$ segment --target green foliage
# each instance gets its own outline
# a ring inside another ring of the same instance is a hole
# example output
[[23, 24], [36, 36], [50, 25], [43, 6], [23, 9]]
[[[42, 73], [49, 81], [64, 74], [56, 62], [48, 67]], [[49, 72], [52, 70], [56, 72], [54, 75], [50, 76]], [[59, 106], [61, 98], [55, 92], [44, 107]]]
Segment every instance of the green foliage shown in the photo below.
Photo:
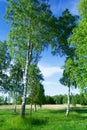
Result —
[[[67, 8], [62, 14], [62, 16], [58, 18], [57, 23], [57, 40], [56, 44], [52, 45], [53, 51], [52, 49], [54, 55], [55, 54], [60, 54], [65, 55], [67, 56], [64, 67], [63, 75], [61, 79], [60, 80], [61, 84], [68, 86], [68, 88], [72, 87], [70, 86], [72, 85], [76, 85], [76, 83], [74, 77], [72, 75], [72, 70], [71, 66], [68, 66], [68, 62], [70, 62], [70, 59], [74, 59], [73, 58], [75, 54], [74, 55], [75, 48], [68, 43], [68, 39], [72, 33], [73, 28], [77, 27], [76, 26], [77, 20], [78, 20], [78, 16], [72, 16]], [[69, 88], [68, 94], [68, 106], [70, 105], [70, 89]], [[69, 106], [68, 108], [67, 106], [67, 111], [69, 111]]]
[[0, 40], [0, 89], [3, 89], [8, 90], [9, 89], [8, 80], [8, 74], [5, 72], [8, 72], [10, 61], [11, 60], [10, 57], [8, 50], [7, 42], [6, 41], [2, 42]]
[[83, 100], [84, 100], [83, 96], [82, 98], [80, 93], [80, 95], [76, 94], [77, 95], [71, 95], [71, 104], [75, 106], [77, 105], [75, 104], [81, 104], [81, 97], [82, 99]]
[[10, 70], [9, 83], [10, 89], [8, 90], [15, 92], [13, 93], [17, 92], [15, 93], [21, 93], [23, 90], [23, 85], [22, 81], [23, 77], [23, 69], [21, 64], [17, 62], [15, 62], [10, 66]]
[[75, 106], [76, 104], [87, 105], [87, 94], [85, 93], [81, 93], [80, 95], [76, 94], [77, 95], [71, 95], [71, 104]]
[[54, 96], [45, 96], [45, 100], [44, 104], [66, 104], [67, 102], [67, 95], [56, 95]]
[[2, 42], [0, 40], [0, 58], [1, 56], [0, 61], [0, 68], [4, 70], [7, 69], [8, 66], [10, 62], [10, 56], [8, 50], [7, 42], [6, 41]]
[[64, 95], [63, 98], [63, 104], [66, 104], [67, 102], [67, 95]]
[[[54, 37], [55, 37], [54, 33], [55, 33], [54, 27], [56, 24], [56, 19], [52, 14], [50, 7], [47, 2], [39, 1], [40, 0], [34, 1], [36, 0], [28, 0], [26, 3], [26, 0], [19, 0], [11, 1], [13, 0], [8, 0], [8, 5], [5, 17], [10, 23], [11, 25], [11, 31], [9, 32], [9, 36], [8, 43], [10, 51], [12, 55], [12, 56], [17, 57], [17, 61], [18, 60], [23, 64], [25, 60], [26, 56], [26, 51], [32, 49], [33, 49], [32, 53], [36, 52], [34, 51], [38, 51], [41, 52], [42, 51], [44, 46], [47, 47], [47, 46], [50, 42], [54, 42]], [[30, 45], [28, 47], [28, 41]]]
[[78, 105], [77, 98], [77, 97], [72, 95], [71, 98], [71, 104], [75, 106], [76, 106], [77, 103]]
[[56, 96], [58, 95], [54, 96], [53, 97], [53, 98], [56, 104], [63, 104], [63, 97], [65, 96], [61, 95]]
[[81, 0], [79, 4], [78, 8], [80, 12], [80, 14], [82, 17], [83, 18], [87, 18], [87, 0]]
[[45, 96], [45, 104], [56, 104], [55, 100], [54, 99], [52, 96]]
[[[45, 96], [45, 100], [44, 104], [67, 104], [67, 95], [57, 95], [53, 96]], [[77, 104], [83, 105], [87, 105], [87, 94], [86, 93], [83, 93], [79, 94], [73, 95], [71, 94], [70, 96], [70, 100], [71, 104], [75, 106]]]
[[80, 95], [80, 104], [83, 105], [87, 105], [87, 94], [83, 93]]
[[8, 102], [7, 95], [4, 99], [4, 103], [5, 105], [9, 103]]
[[74, 67], [75, 69], [76, 65], [73, 61], [73, 58], [70, 58], [68, 57], [65, 62], [65, 64], [63, 68], [64, 68], [63, 75], [63, 76], [60, 80], [61, 84], [62, 84], [69, 87], [74, 86], [76, 89], [77, 86], [75, 78]]
[[87, 28], [86, 30], [87, 26], [87, 21], [85, 13], [85, 11], [86, 7], [87, 8], [85, 3], [84, 5], [85, 1], [87, 3], [87, 1], [86, 1], [81, 0], [80, 4], [79, 6], [82, 17], [82, 18], [79, 22], [77, 27], [73, 30], [73, 34], [69, 39], [69, 43], [73, 44], [71, 45], [75, 47], [75, 52], [76, 58], [74, 60], [74, 64], [77, 64], [77, 66], [75, 66], [73, 70], [75, 77], [77, 85], [82, 89], [84, 89], [87, 85], [87, 77], [86, 79], [87, 71], [87, 46], [86, 48], [87, 44], [86, 46], [87, 40]]
[[33, 103], [37, 104], [42, 105], [42, 104], [44, 101], [44, 90], [43, 86], [41, 82], [41, 81], [45, 80], [43, 78], [43, 74], [42, 76], [41, 72], [37, 66], [38, 65], [33, 64], [31, 66], [30, 64], [28, 76], [29, 76], [29, 85], [30, 95], [29, 93], [30, 102]]
[[21, 64], [17, 62], [14, 62], [14, 63], [10, 65], [10, 70], [9, 75], [10, 73], [9, 80], [9, 89], [8, 93], [11, 98], [13, 99], [13, 103], [15, 103], [16, 105], [19, 95], [22, 95], [23, 91], [23, 81], [22, 83], [23, 77], [23, 69]]
[[29, 67], [32, 62], [32, 61], [35, 57], [35, 61], [39, 53], [39, 57], [43, 49], [48, 46], [49, 43], [55, 42], [55, 33], [56, 27], [54, 28], [56, 25], [56, 19], [53, 15], [49, 6], [47, 0], [43, 1], [35, 0], [14, 0], [8, 0], [7, 9], [5, 17], [10, 23], [11, 25], [11, 29], [9, 33], [8, 42], [9, 49], [12, 57], [13, 58], [19, 62], [20, 62], [25, 71], [24, 72], [23, 81], [24, 85], [22, 107], [21, 116], [25, 115], [25, 108], [27, 91], [28, 83], [28, 73]]
[[72, 55], [73, 57], [74, 53], [74, 48], [71, 46], [70, 45], [68, 42], [68, 39], [72, 33], [73, 28], [76, 27], [76, 24], [78, 20], [78, 16], [72, 16], [68, 9], [67, 9], [62, 13], [62, 17], [61, 15], [57, 20], [57, 34], [56, 32], [57, 38], [56, 43], [53, 45], [52, 46], [53, 51], [52, 49], [53, 54], [57, 55], [58, 54], [62, 55], [71, 56]]
[[21, 104], [22, 102], [22, 95], [18, 95], [17, 102], [17, 104]]
[[9, 97], [5, 96], [7, 97], [1, 96], [0, 97], [0, 105], [7, 105], [12, 103], [9, 101]]
[[0, 105], [3, 105], [4, 104], [4, 100], [3, 96], [0, 96]]

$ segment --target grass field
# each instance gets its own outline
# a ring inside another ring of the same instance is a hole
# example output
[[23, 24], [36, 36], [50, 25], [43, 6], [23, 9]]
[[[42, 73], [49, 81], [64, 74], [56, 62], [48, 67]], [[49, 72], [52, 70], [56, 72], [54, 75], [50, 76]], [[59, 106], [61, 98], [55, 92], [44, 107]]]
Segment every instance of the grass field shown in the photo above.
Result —
[[38, 112], [33, 112], [33, 115], [31, 119], [29, 115], [29, 110], [26, 111], [26, 115], [24, 119], [23, 119], [19, 116], [20, 112], [19, 109], [15, 114], [12, 108], [11, 110], [9, 109], [3, 109], [5, 110], [1, 109], [0, 112], [0, 130], [87, 130], [87, 109], [86, 107], [84, 108], [72, 108], [71, 112], [70, 113], [69, 117], [66, 117], [65, 114], [66, 109], [65, 111], [65, 109], [57, 110], [51, 109], [53, 110], [49, 109], [40, 109], [36, 111]]

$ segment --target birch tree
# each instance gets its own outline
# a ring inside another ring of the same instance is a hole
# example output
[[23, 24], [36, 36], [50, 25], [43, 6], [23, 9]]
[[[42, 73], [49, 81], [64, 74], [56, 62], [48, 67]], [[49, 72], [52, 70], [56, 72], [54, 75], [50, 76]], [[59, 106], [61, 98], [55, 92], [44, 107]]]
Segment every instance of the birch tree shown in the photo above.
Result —
[[56, 24], [56, 19], [52, 14], [50, 7], [47, 2], [47, 0], [43, 1], [44, 0], [8, 0], [7, 9], [5, 17], [11, 25], [11, 29], [9, 33], [8, 42], [9, 47], [11, 55], [15, 58], [20, 61], [22, 65], [24, 65], [25, 70], [23, 78], [24, 88], [22, 101], [21, 116], [24, 117], [25, 115], [26, 93], [27, 95], [28, 73], [29, 66], [33, 58], [32, 52], [33, 53], [36, 51], [42, 52], [43, 48], [48, 46], [48, 42], [49, 43], [55, 42]]
[[[69, 38], [71, 34], [72, 36], [72, 30], [76, 27], [76, 23], [77, 23], [79, 17], [77, 16], [72, 16], [72, 15], [67, 8], [62, 14], [63, 15], [59, 17], [57, 23], [57, 30], [58, 28], [57, 32], [58, 30], [57, 36], [58, 42], [55, 42], [57, 43], [53, 45], [53, 49], [52, 52], [55, 56], [56, 55], [60, 54], [61, 56], [65, 55], [66, 57], [66, 59], [64, 67], [63, 76], [60, 80], [60, 82], [68, 87], [68, 94], [67, 96], [68, 102], [66, 115], [69, 115], [70, 107], [70, 88], [72, 85], [73, 79], [74, 81], [73, 77], [70, 81], [70, 76], [72, 72], [72, 69], [71, 62], [73, 59], [75, 55], [75, 47], [70, 45], [68, 42], [68, 38]], [[69, 65], [71, 66], [68, 66]]]
[[67, 105], [66, 116], [68, 116], [70, 111], [70, 89], [73, 85], [76, 89], [77, 85], [76, 84], [75, 74], [73, 70], [76, 66], [76, 64], [74, 64], [73, 59], [69, 58], [67, 58], [65, 64], [63, 68], [64, 68], [63, 75], [63, 76], [60, 80], [61, 84], [65, 85], [65, 87], [66, 85], [68, 89], [67, 98]]

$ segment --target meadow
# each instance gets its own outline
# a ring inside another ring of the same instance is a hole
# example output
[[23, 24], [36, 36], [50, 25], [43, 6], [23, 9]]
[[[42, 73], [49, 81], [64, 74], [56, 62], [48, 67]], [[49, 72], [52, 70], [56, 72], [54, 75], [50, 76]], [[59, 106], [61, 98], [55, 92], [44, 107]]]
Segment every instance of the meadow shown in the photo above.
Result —
[[64, 109], [57, 110], [53, 109], [40, 109], [36, 111], [38, 112], [33, 112], [32, 117], [30, 117], [29, 112], [29, 111], [27, 108], [26, 113], [26, 114], [25, 118], [21, 118], [20, 115], [20, 110], [16, 110], [18, 111], [15, 113], [14, 113], [13, 109], [0, 109], [0, 130], [87, 130], [87, 107], [75, 107], [77, 108], [72, 108], [69, 116], [67, 118], [65, 115], [66, 110]]

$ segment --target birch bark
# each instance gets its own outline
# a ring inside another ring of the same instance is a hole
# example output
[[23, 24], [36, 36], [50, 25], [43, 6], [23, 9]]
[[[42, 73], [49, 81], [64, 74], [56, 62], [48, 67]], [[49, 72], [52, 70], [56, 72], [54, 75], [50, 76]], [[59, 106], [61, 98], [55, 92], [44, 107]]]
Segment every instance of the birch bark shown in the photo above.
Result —
[[68, 116], [70, 111], [70, 85], [68, 85], [68, 102], [67, 107], [66, 116]]
[[31, 60], [32, 50], [32, 48], [29, 41], [28, 44], [28, 48], [27, 52], [26, 63], [25, 70], [23, 78], [24, 88], [22, 100], [22, 104], [21, 113], [21, 117], [24, 117], [25, 115], [25, 110], [26, 100], [27, 92], [28, 78], [28, 71]]

